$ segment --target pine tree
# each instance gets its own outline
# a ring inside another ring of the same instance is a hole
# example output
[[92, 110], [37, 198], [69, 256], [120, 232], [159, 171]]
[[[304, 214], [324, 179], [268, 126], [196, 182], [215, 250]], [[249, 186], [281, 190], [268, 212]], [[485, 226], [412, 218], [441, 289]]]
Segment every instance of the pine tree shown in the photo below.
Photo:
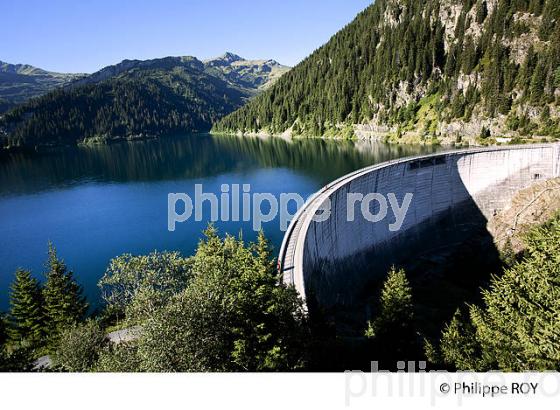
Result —
[[476, 20], [478, 24], [482, 24], [484, 22], [488, 15], [488, 8], [485, 0], [480, 0], [477, 6]]
[[8, 330], [7, 319], [6, 319], [4, 314], [0, 314], [0, 350], [2, 347], [6, 342], [8, 338]]
[[530, 87], [530, 91], [531, 101], [536, 104], [541, 103], [544, 91], [546, 78], [546, 71], [544, 63], [540, 58], [538, 63], [531, 79]]
[[271, 245], [269, 241], [262, 230], [260, 230], [258, 236], [257, 241], [255, 245], [255, 251], [258, 259], [262, 267], [266, 268], [267, 273], [271, 273], [274, 272], [275, 268]]
[[457, 369], [475, 371], [483, 367], [480, 362], [480, 349], [478, 344], [475, 339], [474, 330], [469, 321], [464, 320], [461, 310], [457, 310], [450, 323], [445, 328], [442, 333], [441, 349], [443, 362], [448, 364], [452, 364]]
[[43, 334], [44, 313], [42, 308], [43, 304], [40, 285], [38, 281], [32, 277], [30, 272], [26, 270], [18, 269], [13, 283], [11, 289], [10, 299], [11, 309], [10, 314], [12, 321], [10, 332], [11, 339], [18, 342], [28, 342], [32, 344], [39, 343]]
[[373, 349], [378, 356], [376, 360], [382, 359], [389, 360], [404, 360], [416, 350], [416, 339], [413, 322], [414, 310], [412, 299], [412, 290], [404, 270], [396, 270], [393, 266], [384, 284], [381, 293], [379, 314], [373, 322], [369, 322], [365, 335], [373, 341]]
[[554, 81], [555, 86], [556, 88], [560, 88], [560, 67], [558, 67], [555, 72]]
[[465, 74], [470, 74], [474, 69], [478, 61], [478, 56], [476, 46], [473, 39], [470, 37], [468, 37], [466, 42], [464, 51], [462, 55], [463, 61], [463, 65], [462, 69]]
[[413, 317], [412, 291], [404, 270], [398, 270], [392, 268], [384, 284], [381, 296], [382, 311], [380, 319], [387, 324], [392, 323], [399, 324], [409, 322]]
[[510, 372], [560, 370], [560, 277], [560, 215], [550, 222], [533, 230], [526, 238], [526, 248], [523, 259], [510, 268], [501, 276], [494, 278], [490, 287], [482, 292], [484, 306], [471, 306], [468, 319], [463, 319], [456, 316], [442, 335], [441, 350], [446, 363], [454, 366], [460, 370], [475, 370], [479, 371], [498, 370]]
[[64, 327], [75, 324], [83, 320], [88, 306], [85, 299], [82, 294], [83, 292], [81, 286], [76, 283], [73, 277], [73, 272], [69, 271], [63, 261], [58, 258], [56, 251], [52, 243], [49, 243], [48, 259], [47, 264], [46, 280], [43, 292], [48, 334], [49, 338], [55, 338]]

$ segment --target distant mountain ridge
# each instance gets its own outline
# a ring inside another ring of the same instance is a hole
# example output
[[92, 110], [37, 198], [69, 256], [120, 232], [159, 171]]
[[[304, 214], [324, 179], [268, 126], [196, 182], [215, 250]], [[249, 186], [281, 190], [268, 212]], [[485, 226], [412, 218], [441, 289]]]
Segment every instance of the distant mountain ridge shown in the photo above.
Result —
[[26, 64], [9, 64], [0, 60], [0, 100], [4, 101], [5, 107], [12, 106], [22, 103], [30, 99], [44, 94], [52, 90], [66, 85], [84, 76], [84, 74], [74, 74], [51, 72]]
[[290, 67], [282, 65], [274, 60], [248, 60], [233, 53], [227, 52], [221, 56], [203, 61], [191, 56], [168, 57], [146, 60], [124, 60], [117, 64], [106, 67], [81, 79], [71, 82], [68, 86], [75, 86], [96, 83], [132, 70], [161, 69], [168, 69], [179, 66], [187, 67], [207, 73], [218, 77], [251, 96], [273, 84], [280, 76], [289, 71]]
[[84, 74], [62, 73], [52, 72], [27, 64], [12, 64], [0, 61], [0, 113], [14, 106], [58, 88], [65, 87], [75, 87], [88, 84], [94, 84], [134, 69], [167, 69], [178, 66], [187, 66], [217, 76], [230, 83], [248, 95], [252, 96], [265, 89], [275, 82], [278, 78], [291, 69], [273, 60], [248, 60], [233, 53], [227, 52], [221, 56], [203, 61], [191, 56], [167, 57], [145, 60], [124, 60], [119, 63], [105, 67], [91, 74]]
[[167, 57], [149, 60], [125, 60], [120, 63], [106, 67], [90, 75], [79, 77], [64, 83], [58, 88], [44, 95], [17, 106], [0, 117], [0, 145], [5, 148], [28, 147], [47, 145], [74, 144], [81, 142], [102, 142], [114, 139], [151, 137], [173, 132], [207, 132], [215, 121], [243, 105], [246, 101], [280, 77], [288, 68], [272, 60], [246, 60], [232, 53], [227, 53], [220, 57], [203, 62], [194, 57]]
[[75, 87], [83, 85], [98, 83], [107, 79], [135, 70], [142, 70], [157, 69], [168, 70], [177, 67], [187, 67], [196, 70], [203, 71], [203, 66], [201, 62], [194, 57], [165, 57], [156, 59], [142, 60], [130, 60], [126, 59], [116, 64], [105, 67], [67, 85], [70, 87]]

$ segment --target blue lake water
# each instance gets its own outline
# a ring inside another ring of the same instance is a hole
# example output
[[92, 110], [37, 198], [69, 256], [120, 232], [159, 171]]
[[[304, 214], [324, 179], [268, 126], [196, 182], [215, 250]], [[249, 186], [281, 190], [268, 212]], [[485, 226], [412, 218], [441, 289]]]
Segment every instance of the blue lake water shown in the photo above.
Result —
[[[213, 192], [219, 195], [222, 184], [251, 184], [251, 193], [270, 193], [278, 198], [281, 193], [297, 193], [306, 198], [329, 182], [351, 171], [390, 159], [434, 151], [432, 147], [392, 146], [372, 141], [331, 141], [315, 139], [288, 141], [278, 138], [263, 139], [200, 135], [180, 135], [153, 140], [89, 147], [62, 148], [39, 154], [12, 154], [0, 156], [0, 312], [9, 308], [9, 288], [18, 267], [32, 270], [35, 276], [41, 280], [49, 240], [53, 242], [59, 254], [73, 271], [93, 307], [99, 302], [97, 283], [112, 258], [124, 253], [143, 254], [156, 250], [177, 250], [186, 255], [192, 254], [210, 218], [208, 206], [202, 222], [190, 221], [177, 225], [175, 232], [169, 232], [167, 221], [168, 193], [182, 192], [193, 195], [195, 184], [202, 184], [204, 192]], [[245, 240], [253, 240], [256, 235], [249, 222], [216, 222], [221, 233], [237, 234], [242, 230]], [[278, 218], [262, 226], [278, 250], [283, 236]]]

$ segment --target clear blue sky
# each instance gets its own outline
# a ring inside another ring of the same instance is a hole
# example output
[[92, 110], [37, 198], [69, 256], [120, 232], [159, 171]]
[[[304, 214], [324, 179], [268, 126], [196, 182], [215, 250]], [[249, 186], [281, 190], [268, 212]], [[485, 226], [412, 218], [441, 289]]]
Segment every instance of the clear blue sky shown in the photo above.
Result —
[[273, 58], [286, 65], [295, 65], [351, 20], [374, 0], [166, 0], [162, 1], [76, 0], [27, 0], [0, 0], [0, 24], [3, 39], [0, 45], [0, 60], [12, 63], [28, 63], [51, 71], [70, 72], [92, 72], [125, 59], [145, 59], [174, 55], [192, 55], [204, 59], [222, 54], [226, 51], [234, 52], [246, 58]]

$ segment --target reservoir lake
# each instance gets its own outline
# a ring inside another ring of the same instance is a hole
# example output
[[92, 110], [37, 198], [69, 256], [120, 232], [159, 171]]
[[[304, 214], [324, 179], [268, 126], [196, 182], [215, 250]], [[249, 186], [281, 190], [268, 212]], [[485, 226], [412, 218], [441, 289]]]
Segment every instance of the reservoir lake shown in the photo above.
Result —
[[[5, 153], [0, 156], [0, 312], [9, 309], [9, 290], [16, 268], [29, 269], [42, 281], [48, 241], [52, 241], [60, 256], [74, 273], [92, 307], [99, 305], [98, 280], [102, 277], [111, 259], [124, 253], [146, 254], [156, 250], [181, 251], [185, 256], [193, 253], [210, 219], [210, 207], [204, 207], [203, 220], [179, 223], [173, 233], [168, 230], [168, 193], [186, 193], [194, 199], [195, 185], [202, 184], [204, 193], [215, 193], [219, 198], [222, 184], [250, 184], [251, 193], [271, 193], [277, 198], [283, 193], [296, 193], [306, 198], [336, 178], [358, 169], [392, 159], [433, 152], [441, 147], [390, 145], [374, 141], [349, 141], [316, 139], [248, 138], [197, 134], [170, 136], [152, 140], [116, 143], [105, 145], [58, 148], [42, 153]], [[256, 238], [251, 222], [215, 222], [221, 234], [242, 234], [247, 242]], [[278, 218], [263, 224], [263, 229], [278, 252], [283, 236]], [[292, 201], [290, 212], [295, 213], [295, 205]]]

